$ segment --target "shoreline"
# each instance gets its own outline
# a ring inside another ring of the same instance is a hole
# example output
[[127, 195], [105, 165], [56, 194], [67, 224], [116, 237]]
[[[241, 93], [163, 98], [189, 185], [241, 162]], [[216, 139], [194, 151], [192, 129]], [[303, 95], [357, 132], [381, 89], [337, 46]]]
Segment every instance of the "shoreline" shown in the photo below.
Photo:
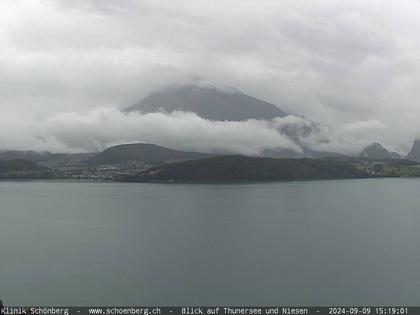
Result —
[[237, 181], [216, 181], [196, 182], [188, 181], [183, 182], [177, 181], [157, 181], [143, 182], [125, 181], [103, 180], [88, 180], [66, 179], [0, 179], [0, 183], [18, 183], [31, 182], [54, 183], [52, 182], [61, 183], [95, 183], [118, 184], [142, 184], [165, 185], [237, 185], [260, 184], [290, 183], [301, 183], [324, 182], [330, 182], [334, 181], [341, 182], [364, 180], [400, 179], [408, 180], [409, 179], [415, 179], [420, 180], [420, 177], [414, 177], [402, 176], [398, 177], [386, 176], [380, 177], [371, 177], [349, 178], [341, 178], [307, 179], [285, 180], [259, 180]]

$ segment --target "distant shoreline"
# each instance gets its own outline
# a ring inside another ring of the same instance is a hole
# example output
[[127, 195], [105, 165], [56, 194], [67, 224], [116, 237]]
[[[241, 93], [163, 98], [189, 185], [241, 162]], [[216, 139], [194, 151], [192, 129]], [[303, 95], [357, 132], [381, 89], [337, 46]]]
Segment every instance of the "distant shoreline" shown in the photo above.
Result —
[[195, 186], [216, 185], [214, 186], [223, 185], [249, 185], [291, 183], [325, 183], [337, 181], [338, 182], [350, 182], [364, 180], [389, 180], [393, 179], [410, 180], [420, 180], [420, 177], [367, 177], [363, 178], [344, 178], [322, 179], [310, 179], [284, 180], [262, 181], [253, 181], [231, 182], [162, 182], [129, 182], [105, 180], [84, 180], [62, 179], [17, 179], [13, 180], [7, 179], [0, 179], [0, 183], [64, 183], [87, 184], [92, 184], [96, 183], [105, 184], [115, 184], [119, 185], [122, 184], [137, 185], [135, 184], [144, 185], [168, 185], [173, 186], [184, 185]]
[[30, 181], [34, 180], [53, 181], [98, 182], [128, 182], [151, 183], [245, 183], [321, 180], [371, 178], [387, 178], [420, 177], [420, 163], [403, 160], [377, 160], [330, 158], [281, 158], [253, 157], [238, 155], [221, 155], [212, 157], [178, 160], [153, 164], [138, 164], [127, 161], [122, 163], [91, 165], [93, 164], [79, 165], [75, 167], [47, 167], [28, 160], [20, 159], [0, 161], [0, 181]]

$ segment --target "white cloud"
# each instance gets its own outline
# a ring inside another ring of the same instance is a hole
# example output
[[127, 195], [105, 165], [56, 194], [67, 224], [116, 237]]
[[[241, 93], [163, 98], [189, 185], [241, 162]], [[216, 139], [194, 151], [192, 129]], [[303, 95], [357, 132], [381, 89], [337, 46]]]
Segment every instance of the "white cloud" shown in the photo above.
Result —
[[[102, 107], [84, 113], [66, 112], [40, 118], [36, 120], [29, 116], [19, 116], [13, 111], [0, 119], [0, 147], [4, 149], [33, 150], [59, 152], [97, 152], [115, 144], [142, 142], [155, 144], [180, 150], [214, 153], [232, 153], [257, 156], [266, 150], [277, 149], [287, 149], [299, 154], [303, 151], [297, 143], [316, 151], [336, 152], [351, 155], [358, 155], [364, 147], [375, 141], [375, 137], [365, 137], [367, 130], [376, 130], [380, 132], [386, 127], [377, 121], [359, 121], [348, 124], [336, 131], [330, 127], [313, 122], [303, 117], [291, 115], [276, 118], [271, 121], [253, 119], [240, 122], [206, 120], [191, 112], [157, 113], [144, 114], [136, 112], [125, 113], [116, 108]], [[410, 148], [406, 147], [397, 151], [404, 153]], [[392, 146], [387, 146], [391, 150], [395, 150]]]
[[[300, 152], [300, 148], [290, 140], [281, 134], [268, 121], [251, 120], [240, 122], [220, 122], [205, 120], [192, 113], [176, 112], [171, 114], [159, 113], [142, 114], [138, 113], [123, 113], [115, 108], [99, 108], [83, 114], [73, 112], [57, 114], [37, 122], [31, 120], [23, 121], [17, 126], [10, 124], [2, 125], [1, 134], [7, 134], [7, 137], [0, 137], [0, 145], [5, 148], [12, 149], [25, 149], [78, 152], [89, 152], [102, 150], [112, 145], [124, 143], [139, 142], [152, 143], [176, 149], [206, 152], [238, 153], [248, 155], [259, 155], [262, 150], [280, 147]], [[10, 137], [17, 140], [10, 142]]]

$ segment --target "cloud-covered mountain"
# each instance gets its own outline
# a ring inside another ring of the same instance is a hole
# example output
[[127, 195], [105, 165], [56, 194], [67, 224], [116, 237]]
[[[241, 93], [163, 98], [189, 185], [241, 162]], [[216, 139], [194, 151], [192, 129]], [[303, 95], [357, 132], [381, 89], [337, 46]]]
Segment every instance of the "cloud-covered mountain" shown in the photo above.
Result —
[[[0, 149], [47, 150], [54, 152], [101, 149], [113, 144], [145, 139], [131, 130], [125, 136], [123, 128], [108, 129], [110, 125], [125, 126], [120, 116], [107, 126], [98, 126], [106, 136], [95, 130], [98, 106], [109, 108], [133, 104], [152, 91], [167, 85], [185, 82], [196, 77], [237, 87], [248, 94], [258, 96], [280, 106], [284, 112], [298, 114], [331, 126], [342, 137], [351, 141], [333, 143], [336, 151], [352, 146], [351, 154], [359, 154], [362, 148], [374, 141], [389, 144], [405, 155], [412, 145], [406, 143], [419, 135], [420, 93], [420, 72], [418, 35], [420, 31], [420, 4], [418, 0], [384, 1], [245, 1], [241, 0], [213, 1], [140, 1], [129, 0], [107, 1], [34, 0], [30, 1], [0, 1]], [[65, 119], [54, 130], [46, 120], [60, 120], [64, 113], [76, 113], [75, 131], [71, 132]], [[330, 143], [325, 150], [332, 150]]]
[[205, 119], [220, 121], [242, 121], [250, 119], [261, 119], [270, 120], [276, 117], [283, 117], [287, 115], [273, 104], [266, 102], [245, 94], [234, 89], [221, 89], [213, 86], [195, 85], [186, 85], [182, 86], [173, 86], [154, 92], [139, 102], [127, 108], [127, 112], [136, 111], [147, 113], [162, 111], [169, 113], [176, 111], [192, 112]]
[[376, 142], [372, 144], [363, 149], [360, 155], [361, 158], [374, 159], [382, 160], [391, 159], [400, 159], [401, 157], [398, 153], [394, 152], [391, 152], [384, 147], [379, 143]]
[[189, 84], [187, 85], [171, 86], [152, 93], [142, 100], [126, 109], [126, 112], [138, 112], [146, 114], [149, 113], [161, 112], [170, 114], [176, 112], [191, 112], [204, 119], [212, 121], [232, 121], [241, 122], [249, 120], [258, 120], [271, 122], [273, 128], [277, 130], [280, 134], [287, 137], [291, 142], [295, 143], [299, 150], [281, 147], [275, 148], [268, 148], [261, 153], [265, 156], [276, 157], [303, 157], [331, 155], [335, 153], [326, 152], [322, 152], [305, 142], [314, 134], [321, 132], [325, 127], [304, 117], [291, 114], [287, 114], [275, 105], [248, 95], [232, 88], [221, 88], [209, 85], [197, 84]]
[[420, 162], [420, 139], [415, 140], [415, 141], [411, 150], [407, 156], [407, 159], [418, 162]]
[[[301, 115], [287, 114], [277, 106], [235, 90], [207, 84], [192, 85], [191, 81], [186, 85], [161, 89], [151, 94], [134, 106], [124, 110], [114, 107], [102, 107], [86, 112], [64, 112], [35, 120], [23, 117], [18, 125], [2, 117], [0, 126], [4, 132], [0, 133], [0, 148], [6, 150], [28, 150], [75, 153], [86, 152], [99, 152], [111, 146], [126, 143], [150, 143], [183, 151], [216, 154], [240, 154], [252, 156], [281, 157], [322, 157], [340, 154], [355, 156], [372, 140], [363, 136], [368, 131], [387, 128], [375, 120], [357, 121], [345, 124], [335, 130], [331, 127], [311, 120]], [[58, 160], [71, 163], [77, 162], [87, 157], [59, 155]], [[35, 157], [44, 160], [44, 155]], [[10, 142], [12, 136], [16, 141]]]

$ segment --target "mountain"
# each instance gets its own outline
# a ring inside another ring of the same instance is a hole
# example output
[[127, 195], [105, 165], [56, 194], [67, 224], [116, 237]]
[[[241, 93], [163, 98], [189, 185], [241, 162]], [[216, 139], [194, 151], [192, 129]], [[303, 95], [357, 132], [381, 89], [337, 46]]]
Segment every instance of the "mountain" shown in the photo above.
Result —
[[[242, 121], [250, 119], [257, 119], [272, 120], [276, 118], [286, 118], [278, 125], [277, 130], [288, 138], [302, 148], [303, 154], [292, 150], [288, 150], [280, 147], [262, 152], [266, 157], [277, 157], [281, 158], [292, 157], [311, 157], [318, 154], [317, 152], [306, 147], [301, 140], [310, 136], [321, 132], [325, 126], [307, 119], [304, 117], [285, 113], [275, 105], [248, 95], [233, 89], [229, 90], [208, 86], [192, 85], [186, 85], [182, 86], [173, 86], [154, 92], [139, 102], [125, 109], [126, 112], [138, 111], [143, 113], [185, 111], [194, 112], [199, 116], [206, 119], [218, 121]], [[319, 155], [326, 156], [332, 155], [328, 152], [320, 152]]]
[[27, 160], [35, 162], [39, 162], [47, 159], [48, 157], [48, 153], [46, 152], [25, 151], [24, 151], [1, 151], [0, 154], [0, 161], [14, 160], [15, 159]]
[[0, 173], [11, 172], [20, 171], [24, 172], [45, 170], [46, 168], [39, 165], [33, 162], [28, 160], [18, 159], [12, 159], [14, 160], [0, 161]]
[[179, 151], [151, 144], [138, 143], [136, 144], [126, 144], [114, 146], [107, 149], [91, 158], [88, 163], [92, 165], [118, 164], [130, 162], [133, 162], [144, 165], [153, 165], [160, 164], [171, 161], [197, 159], [209, 157], [213, 155], [203, 153]]
[[0, 151], [0, 161], [5, 161], [17, 159], [26, 160], [34, 162], [44, 166], [51, 167], [64, 167], [82, 165], [90, 158], [96, 154], [92, 153], [77, 153], [73, 154], [69, 153], [53, 153], [49, 152], [23, 151]]
[[281, 159], [263, 158], [239, 156], [220, 156], [211, 158], [171, 163], [149, 168], [137, 174], [120, 178], [121, 181], [134, 182], [235, 182], [258, 181], [295, 180], [314, 179], [355, 178], [368, 177], [367, 173], [346, 162], [318, 159]]
[[263, 101], [235, 90], [231, 91], [224, 90], [213, 87], [207, 87], [192, 85], [184, 86], [173, 86], [153, 93], [148, 96], [139, 102], [127, 108], [127, 112], [138, 111], [145, 113], [157, 112], [161, 111], [170, 113], [174, 111], [187, 111], [196, 113], [199, 116], [206, 119], [220, 121], [243, 121], [249, 119], [266, 119], [270, 120], [276, 117], [283, 117], [287, 115], [273, 104]]
[[407, 156], [407, 159], [413, 161], [420, 162], [420, 139], [416, 139], [414, 143], [412, 148], [410, 152]]
[[18, 159], [12, 159], [14, 160], [0, 161], [0, 179], [13, 179], [11, 180], [20, 179], [54, 179], [54, 172], [47, 168], [39, 165], [33, 162], [28, 160]]
[[394, 152], [391, 152], [386, 149], [379, 143], [376, 142], [372, 144], [363, 149], [359, 156], [360, 158], [373, 159], [383, 160], [392, 159], [400, 159], [401, 157], [398, 153]]

